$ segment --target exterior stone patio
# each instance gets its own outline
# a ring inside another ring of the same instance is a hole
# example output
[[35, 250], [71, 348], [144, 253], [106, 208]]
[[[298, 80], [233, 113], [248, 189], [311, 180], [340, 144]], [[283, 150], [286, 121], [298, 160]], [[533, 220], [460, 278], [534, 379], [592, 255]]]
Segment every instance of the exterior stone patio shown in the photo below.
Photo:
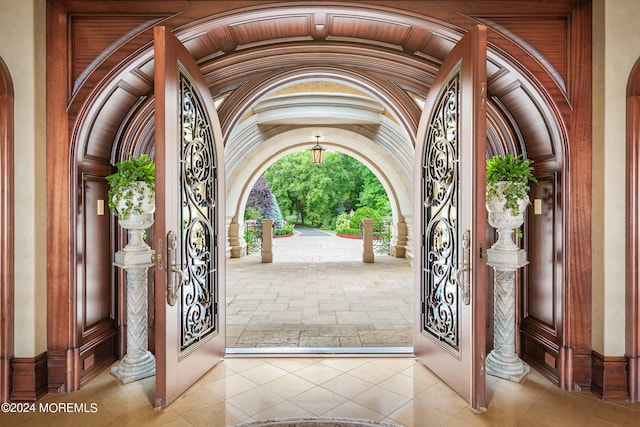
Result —
[[375, 254], [375, 264], [362, 263], [362, 240], [337, 237], [327, 233], [306, 236], [304, 231], [292, 237], [273, 239], [273, 263], [262, 264], [259, 254], [226, 260], [226, 278], [227, 312], [226, 316], [227, 348], [260, 348], [412, 347], [413, 303], [413, 269], [408, 260]]

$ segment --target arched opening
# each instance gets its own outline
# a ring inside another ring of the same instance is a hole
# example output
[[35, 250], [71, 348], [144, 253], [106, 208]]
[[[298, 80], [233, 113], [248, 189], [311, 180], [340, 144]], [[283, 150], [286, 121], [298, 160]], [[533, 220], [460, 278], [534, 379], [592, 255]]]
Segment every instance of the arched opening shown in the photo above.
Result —
[[14, 236], [14, 190], [13, 185], [14, 169], [13, 164], [14, 142], [14, 94], [12, 78], [4, 61], [0, 57], [0, 220], [0, 310], [3, 314], [0, 320], [0, 396], [3, 402], [9, 401], [12, 387], [12, 372], [11, 365], [14, 354], [14, 248], [13, 242]]
[[[296, 221], [294, 235], [283, 239], [275, 238], [269, 248], [269, 264], [264, 265], [259, 252], [227, 261], [226, 276], [227, 314], [227, 353], [273, 354], [310, 352], [317, 353], [359, 353], [364, 354], [390, 352], [410, 354], [412, 342], [411, 302], [413, 298], [412, 273], [408, 260], [390, 257], [390, 239], [378, 241], [374, 264], [363, 264], [363, 246], [359, 229], [341, 231], [350, 234], [338, 235], [340, 226], [317, 229], [309, 228], [310, 219], [304, 228]], [[299, 212], [290, 198], [313, 204], [312, 198], [321, 199], [322, 214], [314, 216], [309, 210], [307, 218], [315, 218], [330, 224], [343, 216], [349, 218], [340, 195], [344, 194], [349, 203], [347, 210], [359, 207], [358, 197], [342, 191], [341, 186], [361, 189], [359, 182], [361, 168], [368, 168], [345, 152], [344, 144], [339, 151], [328, 145], [324, 165], [312, 165], [308, 143], [300, 147], [291, 147], [289, 152], [268, 165], [264, 174], [273, 194], [277, 194], [282, 214]], [[252, 235], [254, 220], [244, 225], [247, 249], [252, 241], [246, 237]], [[332, 187], [328, 189], [312, 189], [318, 181]], [[248, 196], [245, 192], [241, 206], [249, 205]], [[332, 186], [332, 176], [342, 183]], [[293, 206], [288, 212], [284, 206]], [[368, 169], [369, 176], [376, 176]], [[253, 182], [246, 188], [254, 188]], [[239, 212], [247, 212], [243, 206]]]
[[[419, 14], [359, 4], [330, 7], [330, 11], [309, 4], [254, 8], [176, 22], [177, 34], [200, 64], [214, 98], [223, 99], [218, 109], [229, 154], [229, 170], [234, 152], [243, 169], [255, 173], [264, 163], [288, 148], [287, 143], [311, 140], [318, 126], [296, 126], [272, 123], [250, 129], [261, 137], [237, 139], [249, 145], [232, 150], [234, 133], [242, 127], [248, 111], [284, 82], [311, 78], [320, 72], [356, 82], [373, 93], [392, 111], [412, 150], [421, 110], [413, 95], [425, 96], [440, 62], [472, 21], [456, 12], [442, 15], [438, 20]], [[549, 63], [530, 60], [537, 55], [497, 24], [489, 55], [491, 78], [487, 87], [489, 112], [488, 139], [496, 151], [525, 151], [535, 160], [536, 172], [545, 182], [534, 196], [548, 202], [551, 215], [531, 218], [528, 236], [546, 236], [551, 229], [552, 240], [529, 241], [527, 249], [533, 262], [524, 278], [529, 288], [551, 290], [555, 298], [536, 305], [525, 347], [534, 361], [563, 387], [571, 389], [588, 383], [584, 368], [573, 369], [575, 362], [590, 356], [584, 325], [590, 291], [569, 293], [570, 286], [584, 271], [585, 257], [566, 263], [578, 249], [564, 245], [566, 236], [579, 228], [583, 245], [591, 241], [582, 221], [573, 222], [571, 213], [588, 211], [589, 201], [576, 196], [583, 189], [567, 179], [568, 140], [585, 141], [572, 126], [569, 134], [562, 123], [572, 114], [565, 83]], [[92, 221], [88, 208], [95, 205], [92, 190], [103, 191], [103, 177], [109, 173], [112, 161], [126, 151], [151, 152], [153, 129], [150, 70], [153, 66], [151, 54], [144, 46], [149, 37], [142, 31], [117, 45], [99, 66], [91, 63], [85, 72], [77, 74], [69, 108], [49, 116], [52, 169], [71, 182], [51, 204], [62, 214], [50, 218], [51, 250], [61, 249], [72, 240], [71, 252], [54, 262], [49, 274], [49, 318], [65, 324], [66, 335], [50, 327], [50, 388], [74, 389], [107, 361], [90, 358], [98, 336], [74, 330], [81, 314], [76, 306], [68, 307], [63, 301], [74, 300], [86, 277], [85, 254], [95, 251], [82, 237], [85, 231], [74, 231], [85, 219]], [[227, 223], [228, 235], [232, 241], [234, 219], [241, 211], [241, 197], [251, 179], [234, 179], [231, 171], [227, 181], [238, 185], [227, 192]], [[356, 124], [357, 131], [340, 126], [330, 126], [332, 131], [348, 137], [339, 141], [375, 141], [378, 132]], [[392, 150], [374, 163], [384, 175], [404, 172], [393, 168], [392, 161], [403, 164], [397, 150]], [[218, 33], [242, 26], [244, 37], [229, 41], [229, 46], [211, 46]], [[284, 26], [291, 34], [272, 34], [261, 25], [300, 20], [317, 25]], [[401, 245], [413, 247], [412, 208], [402, 214], [408, 240]], [[376, 23], [394, 31], [385, 34], [374, 26], [362, 33], [350, 34], [374, 17]], [[106, 280], [99, 286], [112, 288], [117, 279], [105, 261]], [[71, 147], [58, 142], [59, 122], [65, 124], [62, 134], [70, 134]], [[327, 34], [337, 28], [324, 24], [334, 19], [342, 23], [340, 37]], [[404, 39], [395, 31], [410, 27], [415, 37]], [[103, 246], [114, 248], [110, 234], [100, 238]], [[570, 317], [580, 319], [566, 330], [564, 321]], [[581, 172], [587, 162], [579, 154], [577, 166]], [[58, 34], [66, 34], [67, 28], [56, 22]], [[70, 164], [71, 178], [65, 172]], [[70, 119], [73, 129], [65, 128]], [[430, 40], [425, 45], [415, 40]], [[414, 185], [410, 177], [406, 187]]]
[[640, 235], [640, 95], [640, 60], [638, 60], [632, 70], [627, 84], [626, 103], [626, 168], [627, 172], [626, 193], [626, 277], [625, 333], [625, 355], [628, 360], [627, 383], [630, 401], [637, 402], [640, 398], [640, 280], [638, 267]]

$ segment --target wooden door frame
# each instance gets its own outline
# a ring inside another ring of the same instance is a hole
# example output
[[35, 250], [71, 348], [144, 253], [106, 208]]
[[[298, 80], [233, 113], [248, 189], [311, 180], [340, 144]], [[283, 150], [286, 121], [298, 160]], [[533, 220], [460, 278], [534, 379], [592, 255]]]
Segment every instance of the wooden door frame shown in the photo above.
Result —
[[640, 398], [640, 274], [639, 266], [640, 248], [640, 148], [640, 59], [638, 59], [631, 71], [626, 90], [626, 209], [625, 233], [626, 237], [625, 312], [625, 356], [628, 361], [627, 379], [628, 397], [631, 402], [638, 402]]
[[[76, 51], [86, 45], [72, 34], [72, 26], [83, 19], [86, 11], [113, 17], [119, 14], [110, 3], [89, 0], [82, 2], [66, 2], [48, 1], [47, 18], [47, 236], [47, 252], [60, 255], [49, 260], [47, 266], [47, 356], [49, 391], [71, 391], [80, 388], [80, 367], [82, 363], [78, 342], [76, 303], [77, 296], [76, 255], [78, 157], [84, 153], [87, 129], [93, 125], [85, 121], [89, 110], [102, 102], [109, 81], [127, 66], [133, 54], [142, 50], [146, 41], [143, 30], [125, 41], [90, 64], [82, 62], [99, 54], [107, 47], [96, 50]], [[563, 318], [557, 363], [560, 388], [572, 390], [587, 390], [591, 383], [591, 252], [583, 249], [591, 245], [591, 4], [586, 0], [565, 0], [552, 5], [559, 10], [557, 22], [566, 25], [567, 49], [560, 42], [547, 47], [549, 52], [540, 52], [522, 47], [507, 28], [494, 24], [489, 42], [496, 49], [517, 60], [518, 71], [531, 78], [546, 112], [561, 129], [554, 138], [562, 181], [558, 196], [564, 227], [562, 234], [566, 242], [559, 257], [564, 268], [562, 282], [558, 288], [563, 294]], [[163, 20], [176, 27], [187, 28], [194, 22], [202, 22], [213, 13], [211, 6], [204, 1], [191, 3], [187, 14], [183, 2], [164, 2], [160, 5], [136, 4], [135, 11], [149, 13], [148, 20]], [[491, 17], [500, 17], [501, 5], [482, 8], [483, 2], [477, 2], [476, 14], [465, 15], [452, 8], [468, 5], [467, 1], [447, 3], [437, 17], [449, 25], [464, 27], [474, 20], [495, 24]], [[557, 53], [566, 54], [566, 67], [560, 75], [552, 75], [553, 67], [544, 61], [546, 53]], [[221, 110], [230, 123], [234, 117], [234, 103], [225, 101]], [[216, 13], [224, 12], [227, 20], [234, 21], [234, 16], [222, 2], [216, 2]], [[271, 11], [266, 2], [247, 2], [247, 9]], [[364, 10], [376, 8], [375, 2], [348, 2]], [[376, 10], [394, 12], [403, 5], [406, 11], [410, 2], [397, 2], [390, 8]], [[412, 9], [411, 17], [418, 20], [431, 15]], [[529, 5], [531, 14], [540, 12], [533, 0]], [[85, 43], [106, 42], [102, 39], [91, 39]], [[425, 11], [428, 2], [419, 5]], [[240, 90], [235, 99], [244, 94]], [[230, 53], [236, 46], [229, 45]]]
[[0, 56], [0, 124], [4, 124], [0, 128], [0, 311], [2, 315], [0, 319], [0, 396], [3, 403], [9, 400], [12, 388], [12, 370], [11, 366], [14, 356], [14, 194], [14, 92], [12, 79], [8, 68]]

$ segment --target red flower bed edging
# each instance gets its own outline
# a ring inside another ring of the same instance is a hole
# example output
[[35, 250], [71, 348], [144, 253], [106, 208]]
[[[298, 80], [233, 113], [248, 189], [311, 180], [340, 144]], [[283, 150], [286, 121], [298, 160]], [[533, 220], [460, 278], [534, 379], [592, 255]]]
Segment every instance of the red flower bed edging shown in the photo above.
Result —
[[338, 234], [337, 235], [338, 237], [354, 239], [361, 239], [361, 236], [356, 235]]

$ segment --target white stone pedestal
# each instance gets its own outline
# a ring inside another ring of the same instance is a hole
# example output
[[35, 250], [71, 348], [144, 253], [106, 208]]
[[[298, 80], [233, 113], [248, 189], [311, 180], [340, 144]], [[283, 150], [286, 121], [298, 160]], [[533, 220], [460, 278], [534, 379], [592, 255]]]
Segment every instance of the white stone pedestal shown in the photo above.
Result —
[[504, 209], [504, 198], [494, 196], [487, 199], [488, 222], [498, 230], [499, 238], [487, 252], [487, 264], [494, 268], [494, 345], [486, 360], [486, 372], [491, 375], [519, 383], [530, 371], [530, 367], [523, 362], [515, 352], [515, 274], [517, 270], [527, 264], [526, 252], [518, 247], [513, 240], [514, 230], [520, 227], [524, 221], [524, 210], [529, 201], [528, 197], [520, 201], [518, 215], [513, 215], [511, 211]]
[[527, 264], [525, 251], [521, 249], [513, 251], [506, 251], [489, 248], [487, 252], [488, 260], [487, 264], [494, 268], [494, 345], [486, 360], [486, 370], [488, 374], [519, 383], [530, 371], [530, 367], [521, 360], [515, 352], [515, 271]]
[[154, 223], [153, 214], [142, 214], [140, 215], [131, 215], [125, 219], [119, 221], [122, 227], [128, 229], [128, 244], [123, 249], [115, 254], [115, 266], [125, 269], [127, 281], [127, 353], [110, 372], [124, 384], [155, 375], [155, 358], [148, 350], [148, 268], [153, 267], [152, 256], [154, 252], [143, 240], [142, 233]]

